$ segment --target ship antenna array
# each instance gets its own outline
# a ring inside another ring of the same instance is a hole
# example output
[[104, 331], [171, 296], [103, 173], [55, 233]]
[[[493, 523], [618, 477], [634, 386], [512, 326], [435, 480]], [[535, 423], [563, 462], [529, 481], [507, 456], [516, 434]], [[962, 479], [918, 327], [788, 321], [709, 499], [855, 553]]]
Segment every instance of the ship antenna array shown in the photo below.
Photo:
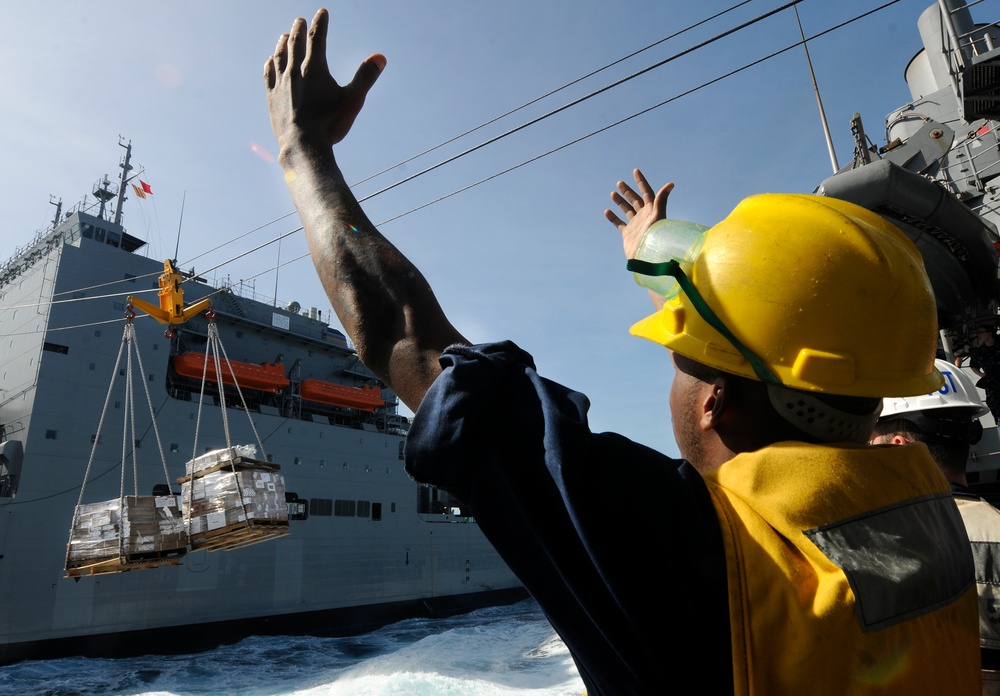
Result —
[[119, 146], [125, 148], [126, 152], [121, 167], [122, 172], [120, 176], [121, 185], [119, 186], [114, 223], [120, 226], [122, 217], [127, 184], [129, 180], [128, 174], [133, 169], [130, 163], [132, 146], [130, 141], [124, 145], [120, 137]]

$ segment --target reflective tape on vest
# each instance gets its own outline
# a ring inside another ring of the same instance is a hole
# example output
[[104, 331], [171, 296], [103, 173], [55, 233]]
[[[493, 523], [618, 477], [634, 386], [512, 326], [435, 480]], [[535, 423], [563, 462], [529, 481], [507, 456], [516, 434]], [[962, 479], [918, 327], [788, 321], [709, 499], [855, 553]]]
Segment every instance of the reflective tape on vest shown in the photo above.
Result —
[[862, 631], [879, 630], [932, 611], [953, 601], [971, 586], [972, 551], [960, 516], [950, 492], [912, 499], [804, 532], [828, 559], [843, 570], [856, 599], [855, 609]]

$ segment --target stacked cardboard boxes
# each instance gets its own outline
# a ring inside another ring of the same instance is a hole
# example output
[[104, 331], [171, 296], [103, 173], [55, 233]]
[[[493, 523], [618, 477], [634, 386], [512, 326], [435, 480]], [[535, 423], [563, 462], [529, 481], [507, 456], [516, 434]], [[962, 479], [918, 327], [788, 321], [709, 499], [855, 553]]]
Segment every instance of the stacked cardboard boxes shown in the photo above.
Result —
[[185, 519], [189, 526], [192, 548], [214, 550], [235, 548], [284, 535], [288, 533], [288, 520], [284, 481], [277, 465], [255, 459], [255, 449], [249, 446], [237, 446], [209, 452], [187, 463], [187, 475], [178, 480], [182, 485], [181, 501]]
[[117, 572], [176, 563], [187, 550], [188, 537], [176, 496], [129, 496], [98, 503], [82, 504], [78, 506], [67, 549], [66, 571], [71, 576]]

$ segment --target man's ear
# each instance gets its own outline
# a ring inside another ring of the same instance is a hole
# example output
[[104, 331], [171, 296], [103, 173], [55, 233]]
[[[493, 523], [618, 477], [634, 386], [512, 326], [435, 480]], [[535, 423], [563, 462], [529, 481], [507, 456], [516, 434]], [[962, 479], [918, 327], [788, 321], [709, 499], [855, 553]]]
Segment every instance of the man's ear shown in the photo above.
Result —
[[715, 430], [720, 423], [728, 405], [725, 378], [719, 377], [709, 384], [705, 384], [700, 403], [701, 407], [701, 415], [699, 419], [699, 425], [702, 430]]

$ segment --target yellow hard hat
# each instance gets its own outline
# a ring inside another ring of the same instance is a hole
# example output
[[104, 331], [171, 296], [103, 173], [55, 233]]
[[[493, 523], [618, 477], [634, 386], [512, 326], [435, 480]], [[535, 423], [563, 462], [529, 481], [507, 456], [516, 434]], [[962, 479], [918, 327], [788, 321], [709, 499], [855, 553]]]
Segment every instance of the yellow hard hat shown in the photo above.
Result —
[[937, 341], [936, 306], [920, 253], [901, 231], [871, 211], [839, 199], [800, 194], [761, 194], [742, 201], [727, 218], [704, 233], [703, 246], [684, 274], [671, 264], [683, 291], [668, 299], [661, 310], [634, 325], [630, 332], [718, 370], [802, 390], [858, 397], [905, 396], [930, 393], [943, 384], [934, 364]]

